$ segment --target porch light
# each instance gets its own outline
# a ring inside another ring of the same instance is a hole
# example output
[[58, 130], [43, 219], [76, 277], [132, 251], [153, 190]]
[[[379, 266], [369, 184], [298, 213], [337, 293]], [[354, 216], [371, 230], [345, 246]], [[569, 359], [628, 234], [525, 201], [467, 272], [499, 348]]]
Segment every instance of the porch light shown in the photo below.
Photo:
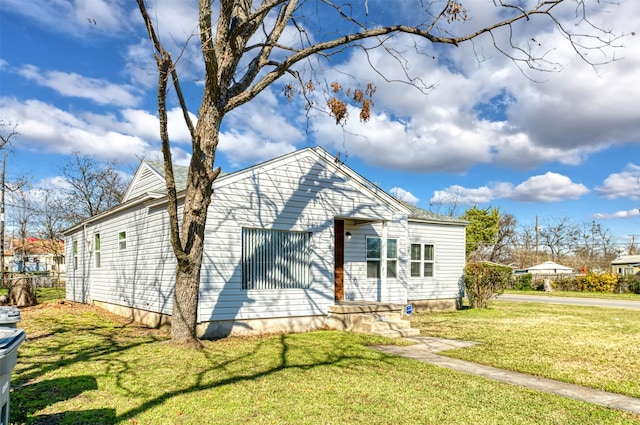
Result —
[[348, 240], [350, 240], [352, 236], [351, 232], [346, 232], [346, 236]]

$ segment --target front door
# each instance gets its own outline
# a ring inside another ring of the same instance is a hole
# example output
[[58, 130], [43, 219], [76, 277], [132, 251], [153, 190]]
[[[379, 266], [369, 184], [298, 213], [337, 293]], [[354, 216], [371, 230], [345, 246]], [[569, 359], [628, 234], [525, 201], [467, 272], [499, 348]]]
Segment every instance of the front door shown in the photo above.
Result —
[[334, 297], [335, 301], [339, 301], [344, 300], [344, 221], [336, 219], [334, 221], [334, 230], [335, 234], [334, 249], [335, 266], [334, 271]]

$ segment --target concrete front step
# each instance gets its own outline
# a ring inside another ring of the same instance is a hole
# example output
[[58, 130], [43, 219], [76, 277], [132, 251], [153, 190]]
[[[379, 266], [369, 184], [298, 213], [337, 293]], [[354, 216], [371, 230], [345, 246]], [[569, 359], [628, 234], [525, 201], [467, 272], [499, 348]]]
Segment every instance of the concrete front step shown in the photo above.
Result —
[[418, 329], [410, 328], [410, 322], [407, 320], [403, 320], [403, 305], [395, 304], [360, 302], [349, 302], [330, 306], [327, 318], [327, 326], [332, 329], [343, 330], [362, 333], [381, 335], [388, 337], [395, 337], [416, 336], [420, 333]]

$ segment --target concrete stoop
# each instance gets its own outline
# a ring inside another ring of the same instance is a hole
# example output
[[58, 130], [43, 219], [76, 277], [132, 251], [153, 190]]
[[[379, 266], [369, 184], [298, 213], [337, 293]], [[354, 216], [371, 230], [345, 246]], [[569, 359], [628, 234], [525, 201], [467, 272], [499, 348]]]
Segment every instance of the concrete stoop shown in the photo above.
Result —
[[329, 307], [329, 312], [327, 318], [327, 326], [332, 329], [371, 334], [394, 338], [416, 336], [421, 333], [418, 329], [410, 327], [410, 322], [403, 318], [404, 305], [374, 302], [350, 302], [341, 302]]

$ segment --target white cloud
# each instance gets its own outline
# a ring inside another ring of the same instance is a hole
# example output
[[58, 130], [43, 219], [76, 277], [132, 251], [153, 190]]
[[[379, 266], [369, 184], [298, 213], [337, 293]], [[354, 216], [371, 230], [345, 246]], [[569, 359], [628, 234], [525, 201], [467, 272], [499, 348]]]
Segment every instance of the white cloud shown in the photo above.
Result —
[[595, 189], [602, 197], [609, 200], [613, 200], [621, 198], [627, 198], [633, 200], [640, 200], [640, 165], [632, 164], [628, 164], [622, 172], [609, 175], [605, 180], [602, 186], [597, 186]]
[[582, 184], [573, 183], [569, 177], [548, 171], [547, 174], [530, 177], [529, 179], [515, 187], [509, 197], [511, 199], [529, 202], [551, 202], [564, 201], [570, 199], [576, 199], [590, 191]]
[[55, 71], [43, 71], [32, 65], [25, 65], [18, 72], [21, 76], [42, 86], [48, 87], [65, 96], [82, 98], [91, 100], [101, 105], [133, 106], [140, 102], [140, 96], [131, 94], [137, 91], [132, 86], [116, 84], [111, 83], [102, 79], [84, 77], [78, 74]]
[[[352, 111], [344, 133], [329, 119], [316, 118], [313, 123], [318, 144], [333, 147], [344, 145], [351, 155], [362, 158], [368, 163], [395, 169], [423, 172], [443, 171], [461, 173], [476, 164], [493, 164], [519, 169], [528, 169], [551, 162], [578, 166], [591, 155], [622, 141], [633, 143], [640, 141], [640, 109], [635, 106], [640, 95], [640, 86], [631, 70], [640, 67], [640, 36], [624, 38], [625, 48], [614, 53], [625, 58], [594, 69], [575, 53], [569, 43], [550, 26], [534, 19], [514, 42], [547, 52], [549, 61], [564, 65], [562, 72], [538, 73], [528, 71], [527, 75], [542, 82], [536, 82], [523, 76], [515, 64], [494, 49], [488, 36], [458, 47], [434, 46], [418, 42], [418, 49], [426, 54], [417, 54], [408, 36], [397, 36], [387, 42], [387, 47], [396, 47], [406, 60], [409, 76], [436, 87], [425, 96], [411, 85], [385, 82], [377, 72], [383, 73], [388, 80], [406, 79], [396, 59], [382, 50], [367, 51], [353, 50], [347, 63], [335, 67], [335, 73], [327, 73], [327, 81], [336, 79], [347, 85], [354, 80], [362, 84], [371, 81], [377, 86], [371, 123], [363, 124], [357, 120], [357, 111]], [[640, 15], [640, 2], [625, 2], [617, 6], [601, 4], [608, 12], [597, 16], [593, 21], [620, 32], [638, 31], [631, 17]], [[493, 20], [497, 9], [470, 2], [464, 4], [474, 16], [468, 27]], [[587, 57], [595, 62], [610, 59], [594, 49]], [[495, 35], [500, 43], [504, 43], [505, 31]], [[487, 115], [492, 106], [497, 106], [498, 115]], [[494, 98], [501, 94], [509, 95], [508, 102]], [[575, 18], [565, 9], [567, 19]], [[368, 63], [373, 63], [377, 70], [372, 70]]]
[[219, 151], [223, 153], [232, 166], [238, 166], [260, 162], [291, 152], [297, 149], [296, 145], [304, 140], [305, 136], [300, 129], [295, 126], [295, 120], [288, 119], [284, 114], [289, 111], [286, 106], [282, 107], [276, 96], [271, 90], [267, 90], [253, 100], [228, 114], [224, 121], [220, 137]]
[[394, 187], [390, 189], [389, 193], [396, 198], [405, 202], [416, 205], [420, 200], [410, 192], [402, 188], [398, 187]]
[[640, 209], [631, 209], [633, 210], [619, 211], [612, 213], [597, 213], [593, 214], [593, 219], [611, 219], [624, 218], [635, 217], [640, 216]]
[[25, 2], [21, 0], [2, 0], [2, 8], [13, 13], [21, 15], [33, 22], [39, 23], [39, 27], [50, 31], [69, 35], [80, 38], [85, 38], [92, 35], [99, 37], [111, 36], [120, 34], [123, 29], [130, 28], [131, 23], [128, 12], [123, 7], [130, 4], [124, 0], [60, 0], [40, 2]]
[[569, 177], [551, 172], [541, 175], [533, 176], [516, 186], [505, 182], [498, 182], [477, 188], [465, 188], [456, 184], [440, 191], [435, 191], [430, 203], [470, 205], [483, 204], [499, 199], [507, 199], [525, 202], [555, 202], [576, 199], [590, 191], [582, 184], [573, 183]]
[[72, 114], [40, 101], [34, 100], [19, 101], [9, 98], [0, 98], [0, 115], [9, 121], [19, 123], [20, 143], [20, 149], [67, 154], [76, 149], [85, 154], [93, 155], [100, 159], [110, 160], [115, 159], [126, 161], [144, 156], [147, 151], [152, 151], [153, 147], [141, 137], [120, 132], [115, 129], [95, 124], [85, 117]]

